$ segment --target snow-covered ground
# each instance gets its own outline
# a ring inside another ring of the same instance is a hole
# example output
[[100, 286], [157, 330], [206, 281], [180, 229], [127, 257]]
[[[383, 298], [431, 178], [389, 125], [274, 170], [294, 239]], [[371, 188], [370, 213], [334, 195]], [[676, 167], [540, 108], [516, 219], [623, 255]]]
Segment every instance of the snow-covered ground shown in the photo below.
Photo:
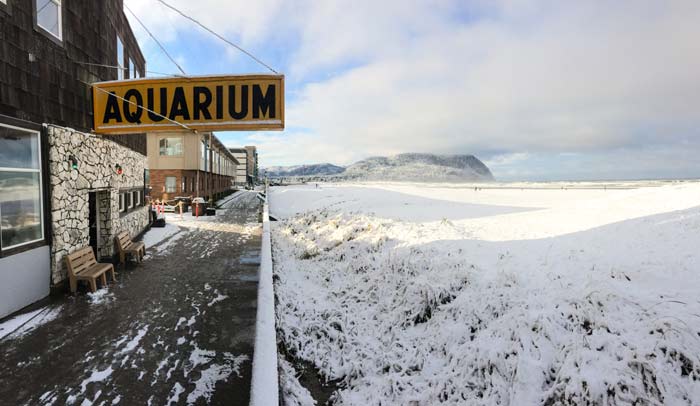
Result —
[[[700, 182], [648, 183], [523, 184], [470, 186], [399, 184], [319, 185], [271, 189], [271, 214], [282, 221], [273, 224], [273, 255], [275, 262], [278, 332], [290, 355], [313, 364], [328, 380], [340, 380], [337, 404], [547, 404], [700, 404]], [[308, 394], [295, 391], [294, 376], [286, 363], [281, 378], [286, 392], [297, 392], [295, 402], [309, 405]]]

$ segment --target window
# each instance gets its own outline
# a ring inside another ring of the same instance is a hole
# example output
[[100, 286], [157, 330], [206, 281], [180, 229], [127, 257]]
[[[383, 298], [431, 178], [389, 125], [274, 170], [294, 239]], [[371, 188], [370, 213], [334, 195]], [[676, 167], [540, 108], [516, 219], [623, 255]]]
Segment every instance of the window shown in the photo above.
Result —
[[175, 193], [176, 191], [176, 177], [166, 177], [165, 181], [165, 192], [168, 193]]
[[207, 146], [205, 141], [202, 141], [201, 149], [200, 170], [206, 170], [207, 168]]
[[181, 186], [181, 192], [184, 193], [187, 191], [187, 177], [183, 176]]
[[119, 198], [119, 211], [122, 215], [130, 212], [134, 209], [143, 206], [143, 190], [139, 189], [137, 190], [130, 190], [120, 191]]
[[118, 72], [118, 80], [123, 80], [125, 76], [124, 67], [124, 49], [123, 44], [119, 36], [117, 34], [117, 66], [119, 67]]
[[161, 138], [159, 142], [159, 148], [161, 156], [178, 156], [182, 155], [183, 141], [182, 137], [169, 137], [167, 138]]
[[0, 125], [0, 248], [7, 249], [39, 241], [44, 239], [43, 222], [43, 208], [40, 163], [39, 133], [18, 128]]
[[36, 17], [37, 25], [49, 33], [57, 39], [62, 40], [62, 21], [61, 0], [36, 0]]

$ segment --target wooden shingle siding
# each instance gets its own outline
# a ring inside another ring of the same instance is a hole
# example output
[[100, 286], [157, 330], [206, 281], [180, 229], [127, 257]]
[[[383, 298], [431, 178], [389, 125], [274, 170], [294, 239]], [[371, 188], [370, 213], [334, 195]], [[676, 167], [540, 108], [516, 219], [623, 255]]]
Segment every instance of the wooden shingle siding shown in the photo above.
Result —
[[[117, 65], [116, 37], [118, 32], [123, 42], [126, 56], [132, 59], [141, 76], [145, 76], [145, 61], [124, 13], [122, 0], [62, 0], [63, 41], [59, 41], [37, 26], [35, 20], [35, 0], [7, 0], [7, 5], [0, 3], [0, 114], [38, 123], [48, 123], [72, 128], [89, 133], [92, 127], [92, 97], [90, 87], [81, 82], [117, 80], [117, 73], [115, 69], [84, 65], [76, 62], [110, 65]], [[139, 134], [110, 137], [116, 142], [142, 154], [146, 154], [146, 136]]]

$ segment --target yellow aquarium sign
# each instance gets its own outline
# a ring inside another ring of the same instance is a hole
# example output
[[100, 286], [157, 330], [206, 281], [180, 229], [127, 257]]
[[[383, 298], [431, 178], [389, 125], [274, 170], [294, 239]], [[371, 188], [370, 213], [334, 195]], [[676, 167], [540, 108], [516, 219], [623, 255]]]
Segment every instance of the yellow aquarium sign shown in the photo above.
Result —
[[94, 132], [102, 134], [122, 134], [157, 131], [170, 131], [186, 128], [201, 131], [256, 130], [284, 130], [284, 75], [238, 75], [225, 76], [182, 77], [101, 82], [93, 84]]

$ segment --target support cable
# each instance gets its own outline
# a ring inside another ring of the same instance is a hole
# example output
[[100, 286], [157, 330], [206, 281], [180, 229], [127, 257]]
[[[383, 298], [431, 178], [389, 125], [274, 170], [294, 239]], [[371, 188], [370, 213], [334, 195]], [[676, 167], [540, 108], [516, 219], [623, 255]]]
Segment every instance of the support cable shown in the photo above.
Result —
[[[91, 66], [102, 67], [106, 68], [117, 69], [126, 71], [129, 68], [113, 65], [102, 64], [79, 61], [71, 59], [72, 62], [82, 65]], [[166, 76], [179, 77], [183, 77], [182, 75], [171, 73], [166, 73], [154, 71], [147, 70], [146, 73], [148, 73]]]
[[162, 118], [166, 119], [168, 121], [196, 134], [198, 133], [196, 130], [188, 126], [170, 118], [160, 114], [143, 106], [131, 101], [124, 98], [113, 93], [111, 93], [101, 88], [93, 86], [92, 84], [79, 80], [83, 83], [97, 90], [107, 94], [115, 97], [121, 100], [131, 104], [135, 106]]
[[278, 72], [258, 58], [251, 53], [222, 36], [192, 17], [191, 17], [173, 6], [167, 3], [163, 0], [156, 0], [165, 6], [176, 12], [185, 18], [193, 22], [198, 25], [202, 28], [226, 43], [234, 47], [274, 73], [279, 74]]
[[182, 75], [186, 75], [184, 70], [168, 52], [161, 43], [151, 32], [133, 11], [132, 11], [125, 2], [124, 6], [134, 17], [137, 21], [144, 29], [148, 34], [157, 44], [163, 52], [170, 60], [180, 71]]

